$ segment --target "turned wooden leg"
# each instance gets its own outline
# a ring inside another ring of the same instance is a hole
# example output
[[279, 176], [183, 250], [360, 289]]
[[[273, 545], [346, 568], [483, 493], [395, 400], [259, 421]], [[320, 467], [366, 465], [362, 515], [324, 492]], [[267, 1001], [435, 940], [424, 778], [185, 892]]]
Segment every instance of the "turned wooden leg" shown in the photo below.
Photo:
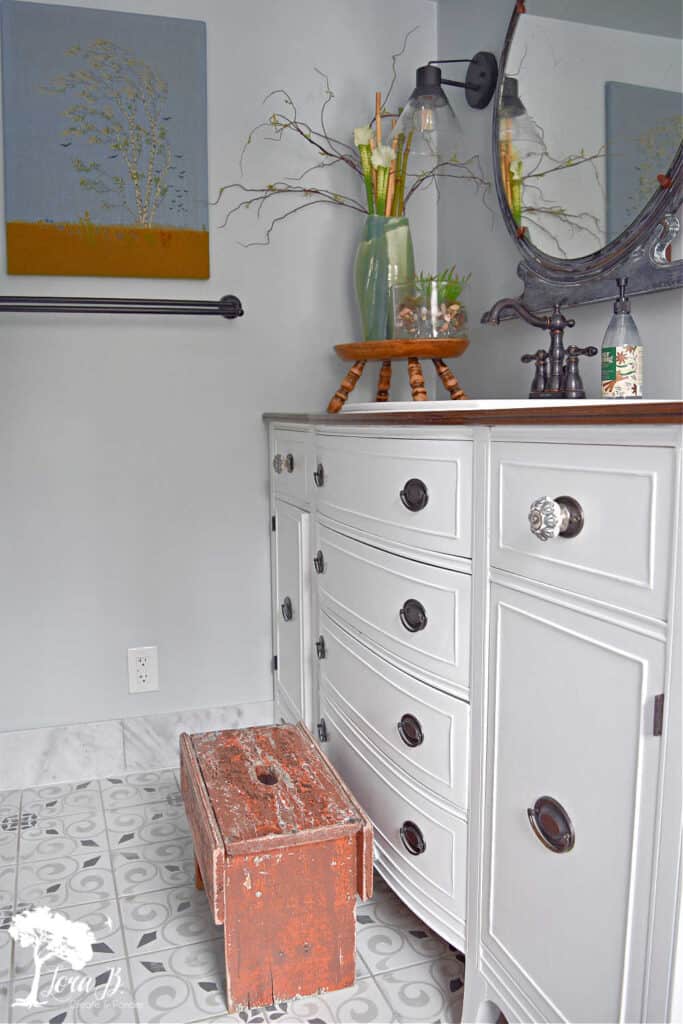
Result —
[[380, 370], [376, 398], [376, 402], [388, 402], [392, 371], [391, 360], [384, 360], [381, 365]]
[[195, 856], [195, 885], [198, 890], [204, 890], [204, 885], [199, 865], [197, 860]]
[[451, 399], [456, 400], [467, 399], [467, 395], [462, 389], [458, 380], [444, 361], [435, 357], [432, 361], [441, 380], [444, 386], [451, 396]]
[[327, 411], [330, 413], [338, 413], [346, 401], [348, 396], [355, 387], [362, 374], [365, 365], [365, 361], [357, 361], [351, 367], [332, 398], [329, 403]]
[[427, 395], [424, 379], [420, 362], [415, 356], [408, 359], [408, 371], [413, 401], [426, 401]]

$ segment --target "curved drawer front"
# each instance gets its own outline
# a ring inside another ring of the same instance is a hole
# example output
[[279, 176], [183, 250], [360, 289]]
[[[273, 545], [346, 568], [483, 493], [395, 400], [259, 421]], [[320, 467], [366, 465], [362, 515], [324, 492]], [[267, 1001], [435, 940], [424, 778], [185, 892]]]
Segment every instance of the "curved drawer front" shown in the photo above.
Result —
[[[331, 701], [327, 693], [321, 696], [321, 711], [326, 724], [328, 740], [322, 747], [373, 822], [377, 846], [381, 856], [386, 856], [408, 884], [418, 903], [423, 900], [463, 923], [465, 917], [466, 895], [465, 875], [466, 871], [467, 826], [464, 820], [449, 812], [421, 788], [403, 779], [367, 745], [341, 711]], [[401, 837], [401, 829], [411, 827], [405, 833], [408, 841], [414, 842], [421, 836], [425, 850], [417, 854], [409, 853]]]
[[373, 548], [318, 525], [317, 546], [323, 557], [324, 571], [317, 575], [320, 606], [386, 650], [400, 666], [451, 689], [467, 690], [469, 669], [470, 575], [433, 567]]
[[308, 432], [274, 427], [272, 431], [271, 458], [270, 474], [275, 493], [295, 501], [308, 502], [313, 484], [312, 475], [312, 435]]
[[[671, 560], [667, 558], [673, 526], [675, 453], [670, 448], [526, 443], [499, 441], [492, 445], [493, 502], [491, 564], [539, 581], [659, 619], [666, 619]], [[529, 507], [536, 498], [547, 495], [552, 498], [570, 496], [582, 507], [584, 523], [580, 533], [572, 537], [559, 536], [542, 542], [530, 532]]]
[[[322, 466], [324, 475], [322, 485], [315, 490], [319, 510], [328, 516], [374, 535], [409, 547], [431, 550], [469, 558], [471, 553], [472, 447], [471, 441], [418, 440], [319, 434], [316, 438], [316, 463]], [[415, 482], [406, 489], [408, 481]]]
[[469, 707], [465, 701], [441, 693], [398, 670], [359, 643], [323, 613], [321, 617], [321, 632], [325, 640], [326, 655], [320, 666], [320, 687], [362, 734], [413, 779], [450, 800], [465, 814], [467, 808], [468, 770]]

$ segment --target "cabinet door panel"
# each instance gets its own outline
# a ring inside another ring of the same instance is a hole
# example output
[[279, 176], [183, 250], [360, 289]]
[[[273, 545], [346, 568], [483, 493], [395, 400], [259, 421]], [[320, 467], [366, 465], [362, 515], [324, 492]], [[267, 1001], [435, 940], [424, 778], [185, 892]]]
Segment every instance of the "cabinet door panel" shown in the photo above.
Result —
[[[663, 678], [664, 648], [657, 641], [524, 594], [494, 586], [487, 778], [485, 808], [483, 945], [529, 995], [545, 1019], [615, 1021], [641, 1019], [658, 767], [661, 741], [653, 735], [652, 720], [655, 684]], [[567, 812], [576, 835], [571, 851], [558, 854], [544, 845], [533, 831], [527, 811], [542, 796], [555, 798]]]
[[291, 707], [310, 725], [310, 619], [309, 514], [278, 500], [276, 507], [274, 617], [278, 663], [277, 677], [280, 688], [284, 691]]

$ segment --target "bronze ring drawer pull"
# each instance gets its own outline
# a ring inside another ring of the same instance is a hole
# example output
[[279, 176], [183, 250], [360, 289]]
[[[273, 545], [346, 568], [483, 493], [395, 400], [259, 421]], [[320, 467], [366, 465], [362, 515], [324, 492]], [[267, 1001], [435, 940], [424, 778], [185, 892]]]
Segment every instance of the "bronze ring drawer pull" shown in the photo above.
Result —
[[410, 632], [417, 632], [422, 630], [426, 627], [428, 620], [424, 606], [418, 601], [414, 599], [407, 599], [399, 612], [399, 617], [404, 628]]
[[403, 742], [409, 747], [413, 748], [422, 744], [424, 740], [424, 733], [420, 722], [413, 714], [404, 714], [398, 723], [397, 728]]
[[533, 807], [526, 810], [532, 830], [539, 840], [550, 850], [557, 853], [568, 853], [575, 845], [575, 835], [573, 825], [566, 811], [559, 802], [548, 796], [543, 796], [538, 798]]
[[289, 453], [284, 457], [284, 466], [288, 473], [292, 473], [294, 470], [295, 463], [293, 454]]
[[426, 485], [420, 479], [414, 478], [410, 478], [405, 484], [403, 488], [399, 493], [400, 498], [404, 506], [411, 511], [419, 511], [425, 508], [428, 503], [429, 497]]
[[293, 607], [292, 603], [291, 598], [287, 596], [284, 599], [281, 606], [281, 610], [282, 616], [285, 621], [291, 621], [293, 617]]
[[411, 855], [417, 856], [425, 852], [426, 848], [426, 842], [422, 832], [418, 825], [411, 821], [404, 821], [400, 829], [400, 836], [404, 846]]
[[322, 463], [318, 463], [316, 468], [313, 473], [313, 477], [314, 481], [316, 487], [320, 488], [324, 485], [325, 477], [324, 467], [323, 467]]

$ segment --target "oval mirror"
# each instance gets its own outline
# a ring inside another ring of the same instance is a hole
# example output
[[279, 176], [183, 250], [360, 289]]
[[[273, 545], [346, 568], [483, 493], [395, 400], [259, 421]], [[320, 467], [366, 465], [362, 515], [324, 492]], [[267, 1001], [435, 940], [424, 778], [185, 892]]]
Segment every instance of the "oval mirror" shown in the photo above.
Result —
[[[537, 307], [564, 298], [575, 304], [613, 295], [615, 267], [631, 278], [632, 293], [681, 284], [680, 263], [673, 270], [671, 242], [677, 234], [681, 184], [683, 117], [682, 18], [680, 0], [659, 0], [651, 5], [634, 0], [596, 4], [593, 0], [520, 0], [515, 5], [502, 56], [493, 137], [497, 190], [506, 224], [519, 243], [527, 265], [519, 273], [528, 282], [524, 300]], [[549, 283], [549, 288], [537, 290], [538, 279]], [[562, 295], [555, 286], [567, 281]], [[606, 278], [604, 288], [599, 287], [597, 278]]]

